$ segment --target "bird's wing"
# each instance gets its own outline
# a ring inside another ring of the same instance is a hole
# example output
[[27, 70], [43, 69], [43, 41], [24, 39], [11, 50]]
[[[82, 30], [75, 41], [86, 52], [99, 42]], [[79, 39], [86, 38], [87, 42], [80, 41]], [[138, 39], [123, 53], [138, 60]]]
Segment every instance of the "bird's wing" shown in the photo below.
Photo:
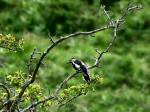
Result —
[[71, 63], [73, 63], [72, 66], [77, 70], [81, 69], [80, 68], [80, 65], [79, 65], [74, 62]]
[[81, 61], [76, 59], [74, 62], [75, 63], [79, 65], [82, 65], [84, 63]]
[[90, 81], [90, 76], [84, 73], [83, 74], [84, 79], [88, 82]]
[[84, 78], [87, 82], [90, 81], [90, 74], [88, 68], [86, 66], [82, 66], [82, 70]]

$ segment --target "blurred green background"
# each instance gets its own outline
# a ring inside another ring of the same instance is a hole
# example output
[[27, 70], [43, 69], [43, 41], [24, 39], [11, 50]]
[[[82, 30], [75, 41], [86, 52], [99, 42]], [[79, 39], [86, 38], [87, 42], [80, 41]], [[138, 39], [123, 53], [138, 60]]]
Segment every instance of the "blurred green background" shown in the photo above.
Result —
[[[133, 112], [150, 112], [150, 36], [150, 14], [149, 10], [150, 2], [149, 0], [132, 0], [132, 4], [142, 4], [143, 8], [142, 10], [135, 12], [128, 16], [124, 26], [118, 32], [118, 37], [116, 42], [112, 49], [111, 53], [106, 54], [103, 58], [101, 68], [94, 70], [90, 70], [91, 74], [100, 75], [104, 78], [104, 84], [96, 88], [96, 91], [81, 97], [61, 108], [61, 112]], [[107, 18], [105, 17], [100, 9], [100, 4], [106, 5], [107, 10], [111, 10], [112, 17], [119, 16], [126, 7], [129, 1], [125, 0], [104, 0], [100, 1], [96, 0], [0, 0], [0, 33], [6, 34], [10, 33], [15, 35], [19, 38], [24, 38], [24, 51], [20, 52], [12, 52], [4, 49], [0, 49], [0, 81], [4, 81], [4, 77], [9, 74], [19, 70], [26, 72], [26, 67], [30, 54], [35, 46], [41, 52], [50, 44], [51, 44], [48, 38], [48, 33], [49, 31], [55, 40], [61, 35], [64, 35], [78, 31], [87, 31], [101, 27], [107, 24]], [[91, 36], [80, 37], [76, 39], [71, 39], [64, 42], [54, 49], [48, 55], [44, 61], [45, 64], [41, 67], [36, 81], [43, 87], [46, 94], [56, 88], [57, 85], [66, 77], [74, 71], [70, 65], [66, 62], [72, 57], [76, 57], [82, 59], [87, 64], [93, 64], [93, 57], [96, 56], [95, 47], [103, 51], [107, 46], [112, 37], [112, 31], [105, 31], [94, 34], [91, 38]], [[82, 79], [81, 74], [73, 80], [69, 82], [69, 85], [77, 85], [80, 83], [85, 83]], [[52, 110], [49, 109], [48, 112]]]

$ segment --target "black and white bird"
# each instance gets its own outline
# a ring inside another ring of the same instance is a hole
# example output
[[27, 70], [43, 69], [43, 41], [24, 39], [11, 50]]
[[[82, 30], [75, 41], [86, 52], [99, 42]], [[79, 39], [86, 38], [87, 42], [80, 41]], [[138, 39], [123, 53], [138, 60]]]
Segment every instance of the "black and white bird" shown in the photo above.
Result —
[[82, 61], [78, 59], [73, 58], [68, 62], [70, 62], [75, 70], [80, 71], [84, 74], [83, 75], [84, 79], [88, 82], [90, 81], [90, 74], [88, 68]]

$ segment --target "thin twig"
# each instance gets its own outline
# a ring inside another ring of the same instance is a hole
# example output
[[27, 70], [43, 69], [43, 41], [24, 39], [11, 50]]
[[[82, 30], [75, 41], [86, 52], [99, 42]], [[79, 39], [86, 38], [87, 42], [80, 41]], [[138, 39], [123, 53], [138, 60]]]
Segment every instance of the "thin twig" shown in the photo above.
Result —
[[67, 83], [69, 80], [70, 80], [79, 73], [81, 73], [77, 71], [77, 72], [74, 73], [66, 78], [60, 85], [56, 90], [55, 93], [56, 96], [60, 91]]
[[70, 99], [64, 103], [60, 104], [58, 108], [58, 110], [63, 106], [69, 103], [83, 94], [80, 94], [82, 93], [78, 94], [74, 96]]
[[31, 67], [31, 64], [33, 60], [37, 49], [35, 47], [32, 53], [31, 52], [30, 58], [27, 65], [27, 79], [29, 79], [29, 75], [31, 74], [31, 69], [30, 71]]
[[55, 43], [50, 34], [49, 32], [48, 35], [48, 36], [50, 40], [53, 44]]
[[117, 37], [117, 30], [120, 26], [120, 24], [121, 24], [126, 20], [122, 20], [125, 19], [126, 16], [128, 16], [129, 12], [136, 9], [140, 9], [143, 7], [139, 6], [132, 6], [131, 8], [129, 3], [128, 5], [125, 12], [124, 13], [120, 18], [114, 21], [113, 22], [109, 15], [105, 9], [105, 7], [102, 7], [102, 8], [104, 12], [104, 13], [108, 19], [109, 20], [110, 20], [113, 26], [112, 25], [113, 29], [113, 38], [106, 49], [100, 53], [100, 50], [99, 52], [97, 48], [96, 51], [98, 53], [98, 57], [96, 58], [95, 62], [96, 63], [92, 66], [88, 68], [91, 69], [95, 67], [99, 67], [99, 65], [101, 61], [102, 57], [105, 53], [109, 52], [115, 41]]
[[129, 13], [135, 10], [139, 10], [143, 8], [142, 7], [141, 5], [130, 6], [131, 4], [132, 3], [128, 3], [128, 5], [124, 13], [119, 19], [119, 21], [124, 21], [125, 17], [126, 17], [130, 14]]
[[101, 6], [101, 8], [108, 19], [109, 22], [107, 22], [111, 24], [110, 25], [114, 26], [114, 22], [110, 16], [105, 9], [105, 6]]

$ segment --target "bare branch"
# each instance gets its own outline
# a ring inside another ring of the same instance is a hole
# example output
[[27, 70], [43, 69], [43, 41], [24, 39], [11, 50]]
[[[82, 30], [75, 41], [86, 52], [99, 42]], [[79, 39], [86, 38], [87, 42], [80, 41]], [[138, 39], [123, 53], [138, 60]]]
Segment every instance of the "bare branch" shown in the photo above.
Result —
[[124, 21], [124, 20], [129, 14], [131, 12], [135, 10], [139, 10], [142, 9], [142, 6], [140, 5], [131, 6], [131, 3], [129, 3], [123, 15], [119, 18], [119, 23], [120, 21]]
[[114, 22], [110, 16], [105, 9], [105, 6], [101, 6], [101, 8], [108, 19], [108, 21], [109, 25], [114, 26]]
[[98, 53], [98, 57], [96, 58], [95, 62], [96, 63], [92, 66], [88, 68], [91, 69], [95, 67], [99, 67], [99, 65], [101, 61], [103, 54], [107, 53], [108, 52], [109, 52], [113, 45], [117, 37], [117, 30], [124, 21], [123, 19], [127, 16], [128, 16], [129, 12], [131, 12], [133, 10], [137, 9], [141, 9], [142, 7], [140, 4], [138, 7], [138, 5], [130, 7], [130, 5], [129, 3], [124, 14], [118, 19], [114, 21], [113, 22], [109, 15], [105, 9], [105, 7], [102, 7], [103, 10], [109, 21], [110, 21], [113, 28], [113, 37], [111, 41], [106, 49], [100, 53], [100, 50], [99, 52], [97, 48], [96, 51]]
[[117, 32], [116, 28], [117, 30], [117, 26], [118, 22], [114, 28], [114, 32], [113, 30], [114, 33], [113, 38], [106, 49], [105, 50], [101, 52], [97, 49], [96, 50], [97, 54], [98, 52], [98, 57], [96, 58], [95, 63], [93, 66], [89, 67], [89, 69], [96, 68], [94, 67], [99, 67], [99, 65], [101, 61], [103, 54], [107, 53], [108, 52], [109, 52], [115, 41], [117, 37], [116, 30]]
[[34, 59], [35, 59], [34, 55], [35, 57], [35, 53], [37, 49], [35, 47], [32, 53], [31, 52], [30, 58], [27, 65], [27, 79], [29, 79], [29, 75], [31, 74], [31, 69], [30, 71], [31, 67], [31, 64], [33, 60]]
[[55, 43], [50, 34], [49, 32], [48, 35], [48, 36], [50, 40], [53, 44]]
[[75, 37], [81, 35], [90, 35], [101, 31], [106, 30], [110, 28], [114, 28], [111, 26], [107, 26], [94, 30], [87, 32], [78, 32], [65, 36], [62, 38], [63, 40], [66, 39], [73, 37]]

